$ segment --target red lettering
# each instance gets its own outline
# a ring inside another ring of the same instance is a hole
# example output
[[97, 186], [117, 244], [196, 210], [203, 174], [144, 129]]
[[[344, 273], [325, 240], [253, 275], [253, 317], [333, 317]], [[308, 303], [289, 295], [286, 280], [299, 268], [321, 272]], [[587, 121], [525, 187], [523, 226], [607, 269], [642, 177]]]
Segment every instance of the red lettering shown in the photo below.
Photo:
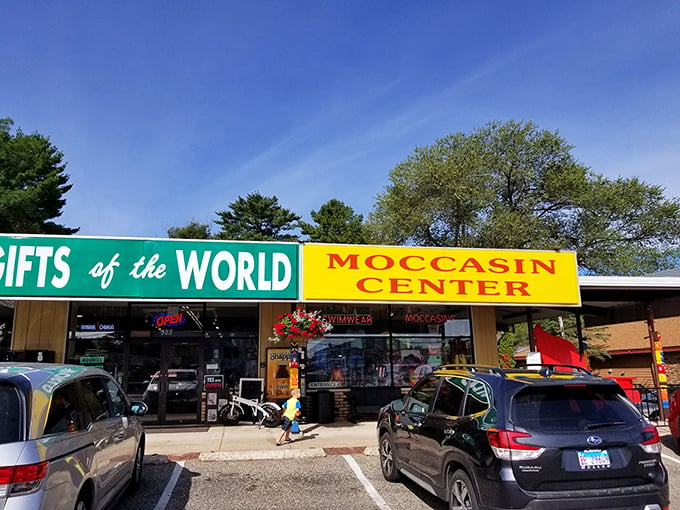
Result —
[[410, 267], [408, 264], [408, 260], [411, 259], [417, 259], [421, 261], [424, 261], [424, 257], [413, 255], [415, 256], [406, 256], [400, 259], [399, 263], [400, 267], [406, 270], [411, 271], [421, 271], [425, 268], [421, 266], [416, 268], [414, 267]]
[[460, 272], [465, 272], [466, 269], [471, 268], [475, 269], [478, 272], [485, 272], [481, 265], [476, 259], [472, 258], [468, 258], [463, 264], [460, 269]]
[[478, 283], [478, 291], [479, 295], [501, 295], [496, 289], [497, 281], [493, 281], [479, 280]]
[[532, 268], [533, 266], [532, 273], [535, 274], [539, 274], [538, 268], [539, 266], [547, 272], [551, 274], [555, 274], [555, 260], [553, 259], [549, 261], [549, 265], [540, 260], [532, 259]]
[[512, 281], [506, 281], [506, 295], [511, 296], [515, 296], [516, 292], [524, 296], [530, 296], [530, 293], [526, 290], [528, 286], [528, 282]]
[[413, 292], [412, 290], [401, 290], [402, 287], [409, 287], [411, 280], [397, 278], [393, 278], [389, 280], [390, 282], [390, 292], [397, 294], [399, 293], [404, 294], [409, 294]]
[[456, 284], [458, 288], [457, 292], [456, 293], [460, 295], [467, 295], [468, 293], [467, 288], [466, 290], [467, 284], [472, 284], [474, 280], [449, 280], [449, 283]]
[[[394, 260], [388, 256], [377, 254], [379, 255], [374, 255], [367, 257], [365, 262], [367, 267], [374, 270], [384, 270], [391, 269], [394, 265]], [[385, 262], [385, 267], [376, 267], [375, 262], [380, 258]]]
[[357, 287], [361, 292], [370, 293], [378, 293], [382, 292], [382, 289], [374, 290], [369, 290], [366, 285], [368, 281], [372, 281], [380, 283], [378, 284], [382, 283], [382, 280], [377, 278], [363, 278], [357, 281]]
[[336, 269], [335, 264], [336, 263], [341, 267], [343, 267], [349, 263], [350, 265], [349, 269], [358, 269], [358, 255], [348, 255], [346, 259], [342, 259], [339, 254], [329, 254], [329, 269]]
[[[451, 257], [447, 257], [441, 256], [443, 257], [436, 257], [432, 260], [430, 264], [433, 269], [437, 271], [444, 272], [450, 272], [456, 270], [455, 265], [455, 259]], [[440, 261], [451, 261], [451, 267], [447, 269], [440, 266]]]
[[428, 294], [428, 289], [425, 287], [429, 287], [429, 289], [441, 295], [445, 294], [445, 280], [441, 279], [437, 280], [438, 284], [432, 281], [428, 280], [420, 280], [420, 289], [419, 294]]
[[493, 273], [506, 273], [509, 271], [509, 267], [507, 264], [507, 260], [502, 258], [495, 258], [489, 260], [489, 267], [490, 265], [489, 271]]

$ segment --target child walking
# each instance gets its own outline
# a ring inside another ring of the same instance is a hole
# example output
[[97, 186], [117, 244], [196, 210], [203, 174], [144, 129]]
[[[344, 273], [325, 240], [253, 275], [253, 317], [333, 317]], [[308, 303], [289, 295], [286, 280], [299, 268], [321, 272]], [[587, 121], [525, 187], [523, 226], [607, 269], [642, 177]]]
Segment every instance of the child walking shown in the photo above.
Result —
[[291, 443], [290, 434], [293, 423], [300, 414], [301, 405], [299, 400], [300, 394], [299, 388], [293, 388], [291, 391], [291, 396], [283, 405], [283, 422], [281, 426], [282, 430], [281, 434], [276, 443], [277, 447], [281, 445], [283, 441]]

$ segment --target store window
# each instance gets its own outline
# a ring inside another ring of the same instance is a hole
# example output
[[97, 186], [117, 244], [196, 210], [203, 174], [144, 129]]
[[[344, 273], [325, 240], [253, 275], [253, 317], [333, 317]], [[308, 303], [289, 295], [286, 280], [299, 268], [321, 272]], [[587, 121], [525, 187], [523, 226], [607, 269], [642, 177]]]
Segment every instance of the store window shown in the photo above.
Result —
[[11, 348], [11, 339], [15, 305], [15, 301], [4, 300], [0, 300], [0, 360], [6, 359]]
[[237, 304], [206, 304], [206, 328], [207, 336], [205, 346], [206, 375], [224, 374], [225, 382], [231, 387], [238, 388], [239, 378], [258, 378], [258, 333], [259, 317], [257, 305]]
[[320, 304], [313, 307], [334, 325], [332, 333], [321, 339], [310, 340], [307, 344], [307, 385], [309, 389], [356, 387], [394, 386], [405, 387], [411, 386], [440, 365], [449, 363], [464, 364], [472, 362], [472, 342], [468, 308], [440, 305], [410, 305]]
[[192, 369], [203, 375], [223, 375], [226, 384], [233, 387], [237, 386], [240, 378], [250, 378], [258, 376], [258, 304], [200, 303], [182, 304], [176, 303], [131, 303], [130, 356], [128, 392], [132, 391], [129, 385], [141, 380], [141, 385], [162, 366], [172, 369]]
[[126, 331], [127, 311], [127, 303], [119, 302], [72, 302], [71, 307], [69, 334], [65, 361], [69, 363], [103, 368], [109, 372], [121, 383], [123, 382], [124, 362], [124, 340]]
[[426, 305], [391, 305], [392, 337], [393, 341], [392, 364], [394, 386], [411, 386], [442, 364], [465, 364], [472, 363], [472, 341], [469, 318], [469, 309], [465, 307]]
[[334, 325], [332, 333], [324, 338], [307, 341], [307, 370], [306, 374], [307, 388], [312, 389], [326, 388], [391, 386], [390, 365], [389, 312], [387, 305], [330, 304], [321, 306], [314, 306], [315, 310], [320, 310], [325, 318]]

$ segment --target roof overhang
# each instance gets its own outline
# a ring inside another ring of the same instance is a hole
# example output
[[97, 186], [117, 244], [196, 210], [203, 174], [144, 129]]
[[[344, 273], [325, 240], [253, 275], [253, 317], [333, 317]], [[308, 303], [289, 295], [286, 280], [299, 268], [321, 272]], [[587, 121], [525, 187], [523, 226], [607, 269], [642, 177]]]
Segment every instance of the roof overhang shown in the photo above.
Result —
[[568, 307], [550, 306], [535, 308], [498, 306], [496, 316], [499, 325], [507, 325], [526, 321], [529, 310], [533, 320], [558, 316], [562, 314], [580, 314], [585, 317], [587, 326], [593, 326], [646, 319], [649, 311], [657, 318], [680, 315], [680, 276], [638, 276], [634, 277], [616, 276], [579, 276], [579, 285], [582, 305], [578, 307]]

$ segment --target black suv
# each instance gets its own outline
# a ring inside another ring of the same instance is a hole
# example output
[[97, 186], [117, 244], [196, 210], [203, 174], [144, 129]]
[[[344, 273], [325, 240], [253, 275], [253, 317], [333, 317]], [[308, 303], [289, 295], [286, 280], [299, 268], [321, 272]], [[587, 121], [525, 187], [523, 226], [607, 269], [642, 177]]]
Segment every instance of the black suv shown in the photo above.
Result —
[[381, 467], [385, 479], [395, 482], [407, 478], [449, 503], [449, 509], [575, 509], [619, 509], [660, 510], [669, 508], [668, 476], [661, 460], [661, 445], [657, 429], [645, 420], [616, 382], [595, 376], [582, 369], [563, 366], [541, 366], [534, 369], [502, 369], [494, 367], [443, 366], [417, 383], [402, 400], [396, 400], [381, 409], [377, 424]]

